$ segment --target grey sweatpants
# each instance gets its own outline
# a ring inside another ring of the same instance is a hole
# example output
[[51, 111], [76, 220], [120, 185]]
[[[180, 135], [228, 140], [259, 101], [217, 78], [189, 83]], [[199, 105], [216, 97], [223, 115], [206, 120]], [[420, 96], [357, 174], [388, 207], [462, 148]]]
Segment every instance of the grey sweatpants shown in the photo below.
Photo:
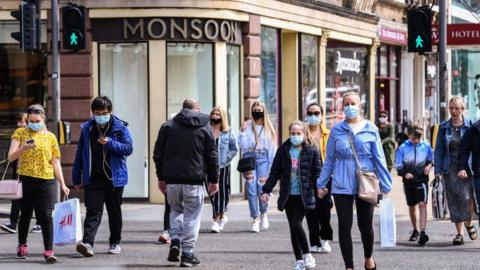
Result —
[[199, 233], [201, 218], [201, 211], [203, 206], [204, 196], [203, 186], [197, 185], [170, 184], [167, 186], [168, 202], [171, 208], [170, 219], [170, 236], [172, 240], [179, 240], [183, 253], [192, 253], [195, 246], [195, 243]]

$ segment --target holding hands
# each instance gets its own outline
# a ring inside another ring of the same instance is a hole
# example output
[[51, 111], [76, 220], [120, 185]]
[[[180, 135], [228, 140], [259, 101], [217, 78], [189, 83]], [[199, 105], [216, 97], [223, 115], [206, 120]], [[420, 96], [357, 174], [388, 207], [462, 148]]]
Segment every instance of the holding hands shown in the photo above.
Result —
[[264, 193], [260, 195], [261, 200], [263, 203], [267, 203], [269, 199], [270, 195], [268, 193]]
[[328, 189], [326, 188], [322, 188], [324, 189], [319, 188], [318, 190], [317, 188], [317, 196], [322, 199], [323, 198], [328, 194]]

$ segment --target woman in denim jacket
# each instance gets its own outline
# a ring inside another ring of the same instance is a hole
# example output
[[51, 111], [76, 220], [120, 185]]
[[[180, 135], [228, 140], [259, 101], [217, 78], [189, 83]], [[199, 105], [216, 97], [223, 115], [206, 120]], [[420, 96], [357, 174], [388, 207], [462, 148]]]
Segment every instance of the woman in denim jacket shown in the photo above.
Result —
[[321, 199], [329, 192], [326, 188], [329, 178], [333, 176], [331, 192], [333, 196], [338, 216], [339, 238], [340, 246], [346, 269], [354, 269], [351, 231], [353, 215], [353, 204], [356, 203], [358, 224], [363, 244], [365, 263], [365, 269], [376, 269], [376, 265], [372, 257], [374, 240], [374, 233], [372, 224], [374, 209], [374, 205], [358, 198], [358, 185], [355, 172], [357, 168], [350, 142], [350, 137], [355, 147], [362, 169], [375, 172], [380, 180], [380, 188], [383, 193], [389, 193], [392, 185], [392, 180], [387, 167], [378, 130], [372, 122], [363, 119], [360, 113], [360, 96], [355, 92], [346, 92], [343, 97], [343, 109], [346, 119], [333, 127], [327, 145], [327, 154], [321, 174], [317, 182], [318, 195]]
[[213, 108], [210, 114], [210, 122], [213, 128], [214, 136], [218, 150], [220, 171], [219, 180], [219, 191], [210, 197], [213, 211], [213, 221], [211, 229], [211, 232], [217, 233], [223, 230], [225, 225], [228, 221], [226, 214], [228, 206], [230, 194], [230, 163], [236, 155], [238, 151], [236, 140], [229, 126], [227, 114], [224, 109], [219, 106]]
[[461, 97], [452, 97], [449, 102], [449, 109], [451, 118], [441, 124], [438, 134], [434, 153], [435, 175], [439, 177], [443, 176], [450, 215], [451, 222], [455, 223], [457, 231], [457, 235], [453, 240], [453, 245], [462, 245], [464, 242], [463, 238], [464, 226], [466, 227], [469, 236], [471, 240], [477, 240], [477, 235], [476, 230], [472, 222], [472, 218], [474, 214], [476, 205], [475, 201], [474, 182], [469, 178], [465, 179], [461, 179], [456, 175], [460, 168], [459, 164], [459, 160], [461, 140], [465, 132], [472, 125], [471, 121], [463, 117], [463, 113], [465, 106]]

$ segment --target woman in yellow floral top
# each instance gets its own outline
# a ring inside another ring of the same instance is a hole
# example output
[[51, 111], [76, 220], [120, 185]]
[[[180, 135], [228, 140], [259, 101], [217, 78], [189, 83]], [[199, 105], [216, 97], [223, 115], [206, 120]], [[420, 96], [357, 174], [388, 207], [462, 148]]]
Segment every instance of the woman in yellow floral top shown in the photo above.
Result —
[[19, 160], [18, 174], [23, 186], [23, 197], [21, 203], [22, 207], [18, 231], [19, 237], [19, 244], [17, 248], [17, 258], [26, 258], [27, 254], [27, 239], [29, 227], [34, 207], [36, 212], [38, 220], [42, 228], [43, 237], [45, 250], [43, 255], [47, 263], [55, 263], [58, 259], [54, 256], [53, 247], [53, 232], [52, 211], [55, 195], [56, 197], [55, 178], [59, 181], [62, 190], [65, 195], [69, 195], [69, 190], [66, 186], [64, 180], [60, 160], [60, 152], [57, 140], [54, 134], [48, 131], [45, 124], [46, 115], [42, 105], [33, 105], [28, 108], [28, 123], [27, 128], [19, 128], [13, 133], [8, 158], [10, 161]]

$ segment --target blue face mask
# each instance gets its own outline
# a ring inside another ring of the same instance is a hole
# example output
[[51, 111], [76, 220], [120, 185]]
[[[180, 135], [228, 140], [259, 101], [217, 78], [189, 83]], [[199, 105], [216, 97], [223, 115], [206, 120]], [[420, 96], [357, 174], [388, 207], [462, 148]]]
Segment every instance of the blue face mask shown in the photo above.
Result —
[[41, 123], [36, 123], [28, 122], [27, 128], [31, 129], [33, 131], [37, 132], [41, 130], [44, 126], [44, 124], [40, 122]]
[[308, 124], [313, 126], [318, 125], [321, 123], [321, 119], [320, 117], [315, 115], [311, 115], [306, 117], [306, 121]]
[[297, 146], [303, 143], [304, 139], [303, 135], [296, 136], [292, 135], [290, 137], [290, 143], [291, 141], [292, 145]]
[[96, 115], [94, 116], [95, 120], [98, 123], [96, 124], [102, 125], [106, 125], [110, 120], [110, 114], [106, 115], [98, 115], [100, 116]]
[[346, 117], [348, 120], [351, 119], [356, 118], [358, 115], [358, 110], [359, 112], [358, 106], [354, 105], [356, 106], [349, 105], [344, 107], [344, 113]]

